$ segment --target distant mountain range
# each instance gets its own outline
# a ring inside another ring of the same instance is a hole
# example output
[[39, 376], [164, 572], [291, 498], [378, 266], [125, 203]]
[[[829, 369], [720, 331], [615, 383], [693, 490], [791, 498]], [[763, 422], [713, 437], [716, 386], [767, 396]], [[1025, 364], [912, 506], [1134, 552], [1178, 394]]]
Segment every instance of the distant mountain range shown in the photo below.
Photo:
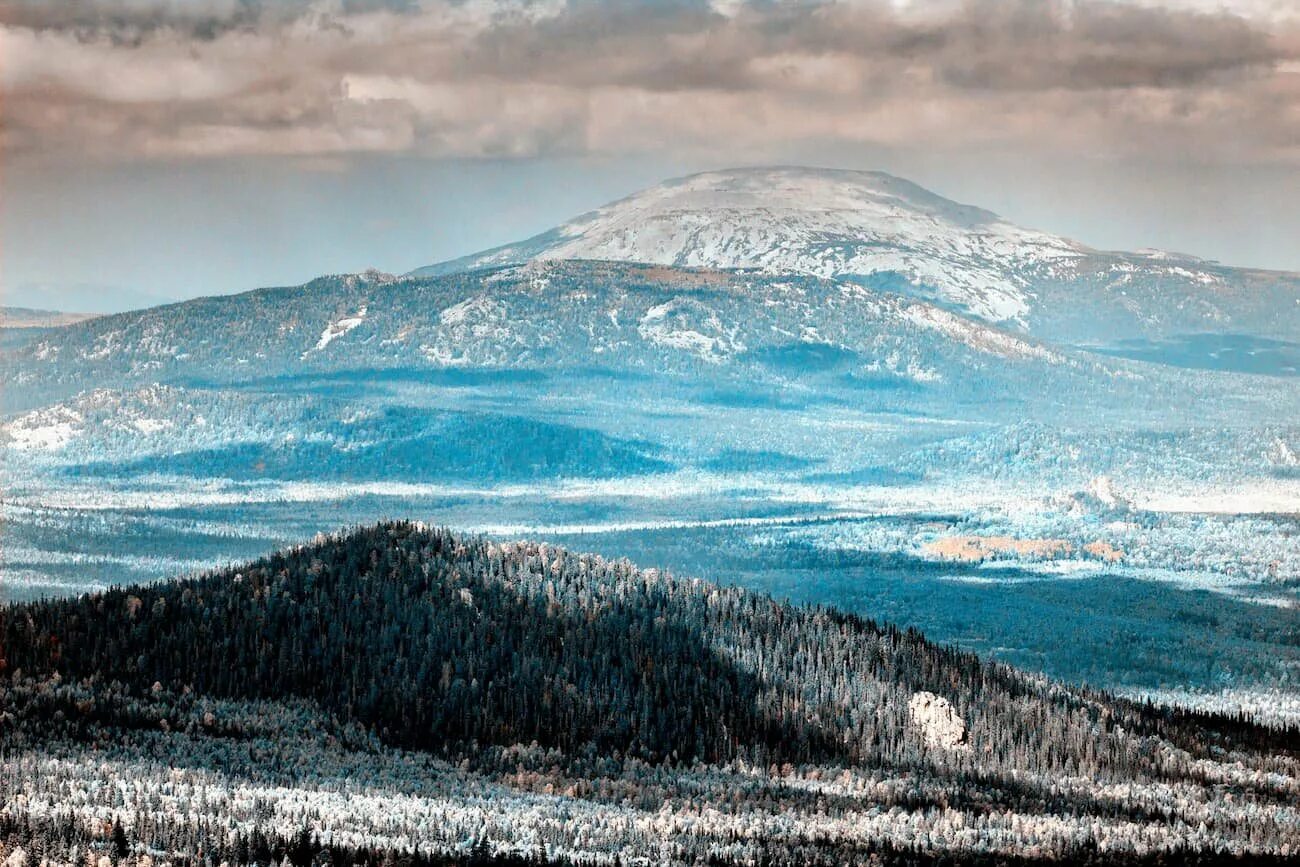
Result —
[[94, 318], [95, 314], [74, 313], [19, 307], [0, 307], [0, 329], [52, 328], [72, 324]]
[[598, 209], [527, 240], [417, 270], [412, 275], [427, 276], [491, 266], [552, 259], [598, 259], [705, 268], [758, 268], [767, 272], [809, 274], [907, 294], [989, 322], [1058, 342], [1111, 345], [1116, 340], [1157, 340], [1190, 333], [1235, 333], [1292, 340], [1300, 333], [1300, 275], [1229, 267], [1190, 256], [1156, 251], [1102, 252], [1062, 237], [1016, 226], [988, 211], [947, 200], [908, 181], [883, 173], [780, 167], [709, 172], [669, 181]]
[[997, 366], [1104, 369], [1110, 362], [1099, 355], [1085, 362], [1040, 342], [907, 296], [810, 275], [658, 266], [612, 262], [548, 261], [454, 272], [438, 277], [395, 277], [376, 272], [322, 278], [302, 286], [215, 297], [92, 319], [31, 342], [13, 355], [13, 384], [76, 387], [191, 378], [214, 382], [332, 370], [394, 367], [557, 369], [594, 367], [657, 373], [776, 367], [795, 373], [833, 368], [884, 381], [924, 385], [975, 372], [987, 378]]
[[[1270, 395], [1286, 392], [1283, 378], [1250, 376], [1248, 388], [1226, 372], [1191, 377], [1180, 367], [1133, 361], [1052, 344], [923, 300], [844, 280], [744, 269], [719, 270], [583, 260], [540, 260], [426, 277], [395, 277], [375, 272], [322, 278], [300, 287], [261, 290], [100, 317], [34, 335], [6, 354], [6, 420], [0, 423], [0, 441], [28, 454], [57, 453], [64, 459], [125, 459], [195, 450], [195, 470], [228, 442], [245, 444], [225, 458], [295, 477], [329, 474], [331, 449], [345, 449], [350, 467], [362, 459], [424, 477], [418, 454], [439, 442], [467, 444], [468, 428], [433, 409], [324, 409], [319, 399], [391, 402], [394, 388], [470, 386], [481, 376], [509, 391], [511, 414], [533, 416], [559, 393], [590, 394], [592, 403], [614, 405], [635, 388], [689, 404], [721, 402], [754, 406], [838, 406], [968, 419], [1079, 419], [1081, 407], [1106, 407], [1088, 418], [1150, 416], [1166, 424], [1181, 416], [1200, 421], [1247, 406], [1281, 408]], [[612, 443], [597, 450], [603, 455], [627, 454], [620, 468], [648, 467], [651, 454]], [[586, 475], [607, 464], [567, 460], [556, 454], [545, 465]], [[249, 441], [279, 441], [276, 457], [248, 452]], [[1178, 407], [1152, 399], [1180, 395]], [[220, 461], [208, 471], [237, 472]], [[527, 429], [511, 422], [512, 438]]]
[[[304, 286], [209, 298], [99, 318], [38, 335], [8, 354], [6, 401], [11, 416], [0, 425], [0, 441], [28, 456], [57, 455], [63, 460], [137, 459], [147, 454], [172, 455], [162, 464], [132, 464], [137, 470], [182, 468], [242, 476], [252, 468], [293, 478], [329, 477], [331, 467], [369, 467], [367, 477], [400, 471], [404, 478], [455, 477], [459, 466], [495, 477], [520, 475], [498, 464], [464, 463], [482, 441], [456, 406], [382, 408], [395, 389], [496, 383], [512, 396], [505, 408], [520, 421], [490, 421], [497, 445], [523, 439], [509, 454], [578, 476], [662, 466], [653, 454], [629, 443], [599, 442], [572, 431], [542, 435], [537, 422], [550, 426], [556, 393], [590, 394], [592, 404], [615, 405], [637, 389], [687, 405], [719, 401], [760, 405], [843, 404], [984, 416], [992, 404], [1018, 404], [1034, 393], [1042, 415], [1088, 392], [1125, 405], [1151, 384], [1126, 372], [1127, 361], [1053, 347], [917, 299], [819, 277], [576, 260], [546, 261], [419, 278], [370, 273], [322, 278]], [[262, 453], [251, 442], [276, 442], [274, 454]], [[644, 436], [642, 430], [609, 431], [621, 439]], [[1148, 376], [1170, 378], [1153, 366]]]

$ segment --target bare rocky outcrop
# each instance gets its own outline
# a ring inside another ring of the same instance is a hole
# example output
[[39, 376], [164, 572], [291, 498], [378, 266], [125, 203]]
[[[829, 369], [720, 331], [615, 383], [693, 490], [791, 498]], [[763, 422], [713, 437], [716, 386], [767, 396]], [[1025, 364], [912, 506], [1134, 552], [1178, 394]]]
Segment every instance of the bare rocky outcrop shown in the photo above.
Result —
[[908, 704], [910, 720], [930, 747], [951, 750], [968, 750], [966, 723], [946, 699], [927, 691], [914, 693]]

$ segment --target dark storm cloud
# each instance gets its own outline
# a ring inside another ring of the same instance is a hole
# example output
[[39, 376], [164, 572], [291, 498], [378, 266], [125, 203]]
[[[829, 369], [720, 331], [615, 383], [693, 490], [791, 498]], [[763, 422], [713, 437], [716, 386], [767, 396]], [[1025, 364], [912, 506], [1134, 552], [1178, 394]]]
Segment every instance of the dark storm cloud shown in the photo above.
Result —
[[790, 141], [1028, 145], [1056, 150], [1168, 152], [1170, 141], [1197, 142], [1209, 159], [1220, 149], [1238, 159], [1298, 161], [1300, 82], [1294, 21], [1097, 0], [984, 0], [896, 3], [658, 2], [379, 2], [255, 2], [251, 0], [80, 0], [58, 3], [0, 2], [0, 53], [5, 91], [2, 146], [14, 153], [125, 159], [271, 154], [317, 157], [379, 151], [468, 156], [727, 148], [731, 154]]
[[[128, 37], [165, 29], [182, 31], [197, 39], [214, 38], [229, 30], [291, 20], [321, 7], [310, 0], [54, 0], [0, 0], [0, 19], [11, 25], [43, 30], [59, 30], [87, 36]], [[347, 0], [331, 5], [331, 9], [345, 15], [385, 9], [408, 12], [416, 10], [416, 0]]]

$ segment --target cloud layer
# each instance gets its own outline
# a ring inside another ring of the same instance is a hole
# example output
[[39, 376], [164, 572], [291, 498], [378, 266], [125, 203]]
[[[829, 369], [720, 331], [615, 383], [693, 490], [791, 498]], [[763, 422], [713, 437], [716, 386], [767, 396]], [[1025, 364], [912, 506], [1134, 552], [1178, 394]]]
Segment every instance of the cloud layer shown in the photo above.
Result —
[[1067, 153], [1300, 164], [1300, 29], [1281, 4], [1258, 0], [1233, 15], [1206, 0], [1171, 8], [1154, 3], [1089, 0], [866, 0], [851, 2], [544, 0], [273, 2], [269, 0], [0, 0], [0, 148], [15, 159], [127, 160], [273, 155], [320, 159], [379, 152], [465, 157], [678, 152], [756, 155], [805, 142], [939, 148], [1023, 148]]

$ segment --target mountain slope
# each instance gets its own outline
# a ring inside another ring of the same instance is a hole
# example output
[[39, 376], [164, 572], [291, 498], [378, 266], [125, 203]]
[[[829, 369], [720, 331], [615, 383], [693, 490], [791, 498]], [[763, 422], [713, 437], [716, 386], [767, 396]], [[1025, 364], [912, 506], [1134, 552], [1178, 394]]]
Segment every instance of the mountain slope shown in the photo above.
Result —
[[412, 273], [423, 274], [540, 259], [602, 259], [714, 268], [754, 268], [811, 274], [828, 278], [894, 274], [933, 287], [940, 298], [990, 321], [1020, 321], [1028, 311], [1030, 299], [1015, 273], [1074, 261], [1089, 251], [1064, 239], [1017, 227], [986, 211], [945, 200], [907, 181], [882, 173], [779, 168], [711, 172], [666, 182], [578, 218], [533, 239]]
[[[839, 455], [874, 454], [861, 460], [893, 462], [920, 443], [901, 425], [845, 415], [882, 413], [980, 426], [1014, 421], [1139, 424], [1152, 417], [1161, 427], [1289, 420], [1295, 397], [1280, 377], [1240, 374], [1189, 375], [1185, 370], [1054, 346], [922, 301], [849, 282], [816, 277], [559, 259], [413, 279], [372, 273], [321, 278], [303, 286], [207, 298], [70, 325], [3, 353], [5, 416], [0, 423], [7, 472], [48, 479], [51, 469], [92, 478], [190, 474], [200, 478], [310, 480], [476, 480], [495, 483], [552, 477], [600, 478], [709, 463], [725, 453]], [[858, 424], [871, 433], [848, 451], [839, 443]], [[1221, 458], [1209, 450], [1197, 456], [1200, 466]]]
[[[980, 857], [1034, 851], [1043, 859], [1123, 864], [1160, 851], [1210, 863], [1224, 853], [1265, 858], [1299, 844], [1292, 806], [1300, 787], [1297, 733], [1213, 715], [1158, 711], [1047, 682], [830, 609], [800, 609], [764, 597], [535, 544], [502, 545], [400, 523], [364, 529], [200, 578], [4, 609], [0, 632], [7, 714], [0, 730], [0, 782], [10, 815], [30, 834], [51, 819], [120, 823], [123, 849], [231, 851], [294, 835], [307, 823], [310, 841], [445, 853], [480, 842], [500, 851], [531, 851], [543, 841], [548, 857], [730, 863], [867, 863], [890, 847], [977, 864]], [[68, 806], [46, 813], [50, 797]]]
[[780, 167], [709, 172], [669, 181], [577, 218], [534, 238], [412, 272], [424, 275], [543, 259], [604, 259], [714, 268], [760, 268], [771, 272], [812, 274], [826, 278], [853, 279], [915, 295], [987, 321], [1021, 328], [1044, 338], [1069, 342], [1107, 342], [1116, 338], [1148, 338], [1206, 331], [1293, 336], [1300, 324], [1300, 277], [1229, 268], [1189, 257], [1160, 253], [1105, 253], [1048, 233], [1018, 227], [990, 212], [949, 201], [907, 181], [882, 173]]
[[786, 372], [826, 367], [795, 364], [786, 356], [808, 350], [833, 354], [841, 373], [896, 383], [981, 383], [1005, 390], [1025, 376], [1075, 376], [1110, 369], [1111, 361], [1095, 357], [1082, 361], [1038, 343], [925, 303], [856, 285], [800, 275], [773, 275], [595, 262], [557, 261], [423, 278], [395, 278], [375, 273], [324, 278], [302, 286], [202, 299], [82, 322], [19, 348], [6, 358], [10, 410], [85, 388], [144, 383], [231, 382], [363, 368], [550, 370], [601, 367], [609, 370], [688, 374], [701, 380], [760, 372], [785, 363]]

